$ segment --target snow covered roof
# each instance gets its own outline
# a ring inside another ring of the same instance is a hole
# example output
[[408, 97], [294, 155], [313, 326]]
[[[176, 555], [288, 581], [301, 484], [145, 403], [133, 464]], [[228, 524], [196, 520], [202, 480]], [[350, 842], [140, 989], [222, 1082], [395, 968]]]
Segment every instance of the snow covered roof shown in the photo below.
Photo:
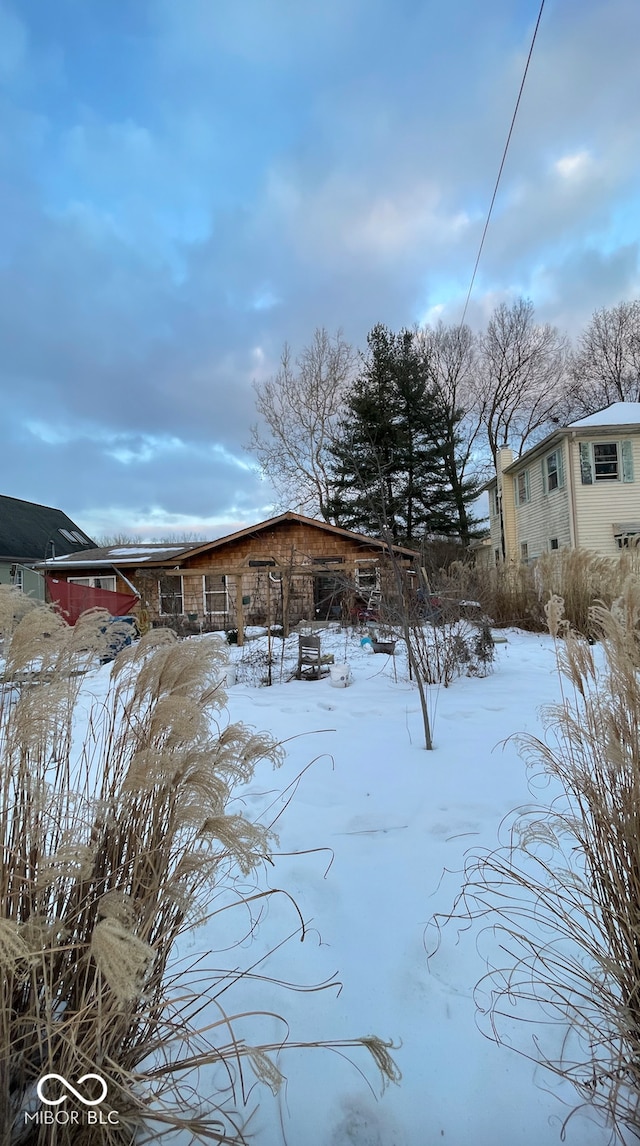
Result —
[[592, 426], [596, 427], [603, 426], [640, 424], [640, 402], [617, 402], [604, 409], [570, 424], [570, 428], [588, 427]]

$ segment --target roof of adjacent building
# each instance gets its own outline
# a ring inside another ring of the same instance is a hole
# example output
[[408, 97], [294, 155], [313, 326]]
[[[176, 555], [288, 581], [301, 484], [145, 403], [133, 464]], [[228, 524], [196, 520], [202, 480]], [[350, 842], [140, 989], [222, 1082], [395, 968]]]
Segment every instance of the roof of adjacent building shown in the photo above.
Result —
[[16, 498], [0, 495], [0, 560], [21, 563], [34, 563], [58, 554], [74, 554], [95, 546], [95, 542], [90, 538], [61, 510]]
[[602, 410], [571, 423], [569, 429], [584, 427], [627, 426], [640, 425], [640, 402], [616, 402]]
[[[88, 567], [121, 567], [163, 566], [170, 562], [175, 566], [180, 566], [185, 559], [202, 553], [215, 551], [235, 541], [254, 536], [286, 523], [306, 525], [349, 540], [355, 540], [366, 546], [386, 550], [388, 546], [385, 540], [347, 530], [317, 519], [307, 517], [292, 511], [288, 511], [277, 516], [239, 530], [212, 541], [191, 543], [186, 545], [142, 544], [97, 548], [47, 561], [46, 565], [49, 570]], [[394, 545], [392, 550], [400, 555], [416, 558], [418, 553], [406, 547]]]

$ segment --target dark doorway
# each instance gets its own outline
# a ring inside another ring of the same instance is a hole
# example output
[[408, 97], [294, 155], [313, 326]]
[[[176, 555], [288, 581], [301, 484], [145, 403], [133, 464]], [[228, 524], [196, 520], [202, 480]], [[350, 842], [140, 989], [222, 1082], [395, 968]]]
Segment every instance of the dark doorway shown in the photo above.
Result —
[[319, 574], [314, 576], [314, 607], [316, 620], [341, 620], [342, 600], [344, 589], [344, 579], [329, 575]]

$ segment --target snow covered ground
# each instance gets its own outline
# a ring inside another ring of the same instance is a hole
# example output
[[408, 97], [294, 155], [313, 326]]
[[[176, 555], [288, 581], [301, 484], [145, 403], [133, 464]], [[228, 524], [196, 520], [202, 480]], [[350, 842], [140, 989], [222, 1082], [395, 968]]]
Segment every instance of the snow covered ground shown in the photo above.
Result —
[[[286, 1017], [291, 1041], [339, 1040], [374, 1034], [394, 1041], [402, 1081], [380, 1094], [379, 1076], [365, 1051], [348, 1051], [345, 1056], [323, 1049], [283, 1049], [277, 1061], [288, 1082], [274, 1098], [265, 1085], [251, 1088], [245, 1113], [257, 1146], [491, 1146], [555, 1146], [577, 1098], [572, 1088], [511, 1050], [490, 1041], [479, 1029], [473, 992], [486, 970], [477, 928], [445, 927], [437, 955], [427, 959], [434, 940], [429, 924], [435, 913], [448, 913], [460, 888], [466, 851], [497, 846], [499, 824], [512, 809], [532, 802], [525, 767], [513, 743], [503, 743], [513, 733], [540, 731], [539, 708], [559, 697], [553, 642], [547, 637], [508, 631], [498, 649], [493, 673], [484, 679], [461, 677], [449, 688], [428, 689], [436, 749], [425, 752], [418, 693], [408, 679], [402, 643], [395, 658], [365, 652], [357, 634], [324, 631], [321, 648], [352, 667], [351, 686], [335, 689], [329, 681], [286, 681], [297, 637], [290, 638], [283, 681], [268, 688], [249, 682], [264, 674], [265, 637], [231, 650], [241, 683], [229, 688], [228, 715], [287, 741], [287, 760], [279, 772], [264, 763], [230, 809], [268, 822], [281, 810], [274, 866], [257, 873], [256, 882], [293, 895], [308, 928], [300, 943], [298, 915], [285, 894], [261, 901], [260, 922], [238, 948], [233, 946], [232, 913], [224, 912], [190, 935], [181, 953], [189, 963], [208, 951], [202, 966], [254, 968], [257, 974], [300, 986], [338, 980], [343, 986], [304, 994], [260, 979], [243, 978], [219, 999], [230, 1014], [254, 1009]], [[587, 1110], [569, 1120], [564, 1140], [571, 1146], [606, 1146], [611, 1133]], [[286, 1032], [275, 1016], [239, 1022], [239, 1031], [250, 1042], [279, 1042]], [[99, 697], [108, 686], [108, 665], [85, 678], [86, 693]], [[196, 1087], [203, 1100], [212, 1092], [213, 1076], [202, 1071]], [[281, 641], [273, 642], [274, 679], [279, 680]], [[237, 935], [247, 934], [247, 918], [236, 918]], [[521, 1046], [535, 1030], [516, 1030]]]
[[[496, 846], [499, 823], [513, 808], [532, 802], [524, 766], [513, 744], [502, 745], [512, 733], [539, 731], [539, 707], [559, 697], [552, 639], [510, 630], [507, 643], [498, 645], [494, 672], [485, 679], [461, 678], [448, 689], [429, 689], [436, 750], [425, 752], [417, 691], [408, 681], [401, 645], [396, 660], [361, 650], [357, 637], [324, 633], [322, 649], [351, 664], [353, 680], [349, 688], [333, 688], [328, 679], [282, 683], [265, 689], [240, 683], [229, 690], [229, 714], [288, 740], [286, 765], [277, 774], [265, 765], [240, 797], [244, 813], [253, 818], [272, 802], [312, 760], [278, 825], [281, 846], [268, 882], [293, 894], [310, 930], [303, 944], [295, 936], [259, 969], [289, 982], [312, 983], [338, 975], [343, 990], [303, 995], [261, 984], [237, 986], [225, 1001], [233, 1011], [252, 1005], [286, 1015], [292, 1039], [339, 1039], [374, 1033], [401, 1045], [395, 1054], [403, 1081], [374, 1096], [354, 1066], [327, 1050], [283, 1051], [278, 1062], [288, 1081], [278, 1098], [253, 1090], [251, 1128], [259, 1146], [464, 1146], [547, 1146], [560, 1142], [563, 1122], [578, 1099], [572, 1088], [519, 1055], [488, 1040], [478, 1028], [472, 990], [487, 968], [476, 945], [477, 932], [445, 928], [437, 956], [426, 959], [432, 937], [424, 931], [435, 912], [449, 912], [458, 889], [467, 849]], [[249, 964], [296, 927], [295, 915], [284, 898], [272, 901], [246, 955]], [[604, 1146], [611, 1135], [588, 1111], [570, 1120], [565, 1141], [575, 1146]], [[194, 936], [192, 952], [221, 945], [213, 924]], [[282, 1027], [268, 1021], [256, 1028], [266, 1039], [282, 1037]], [[351, 1055], [379, 1091], [378, 1081], [363, 1053]], [[252, 646], [231, 655], [251, 659]], [[517, 1030], [522, 1043], [532, 1032]]]

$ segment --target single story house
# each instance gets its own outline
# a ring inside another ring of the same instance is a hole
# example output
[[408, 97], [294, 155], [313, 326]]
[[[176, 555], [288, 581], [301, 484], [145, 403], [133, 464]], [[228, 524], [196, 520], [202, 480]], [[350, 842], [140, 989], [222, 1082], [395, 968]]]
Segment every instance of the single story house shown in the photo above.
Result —
[[[213, 541], [178, 545], [150, 544], [98, 548], [40, 563], [40, 568], [57, 581], [61, 579], [86, 587], [137, 595], [139, 603], [134, 609], [143, 625], [168, 625], [184, 632], [237, 629], [241, 641], [245, 625], [283, 624], [285, 629], [302, 620], [316, 621], [339, 618], [352, 599], [366, 604], [396, 592], [386, 542], [289, 511]], [[399, 567], [417, 574], [420, 555], [402, 546], [391, 547]], [[413, 587], [417, 576], [408, 580]]]
[[63, 555], [74, 555], [95, 547], [95, 543], [64, 513], [58, 509], [7, 496], [0, 496], [0, 584], [10, 584], [39, 599], [45, 600], [44, 577], [33, 568], [37, 563]]
[[491, 547], [495, 564], [503, 561], [530, 562], [545, 552], [567, 548], [583, 548], [608, 557], [640, 544], [640, 402], [618, 402], [603, 410], [555, 430], [516, 460], [508, 447], [501, 448], [496, 476], [485, 485], [489, 498]]

